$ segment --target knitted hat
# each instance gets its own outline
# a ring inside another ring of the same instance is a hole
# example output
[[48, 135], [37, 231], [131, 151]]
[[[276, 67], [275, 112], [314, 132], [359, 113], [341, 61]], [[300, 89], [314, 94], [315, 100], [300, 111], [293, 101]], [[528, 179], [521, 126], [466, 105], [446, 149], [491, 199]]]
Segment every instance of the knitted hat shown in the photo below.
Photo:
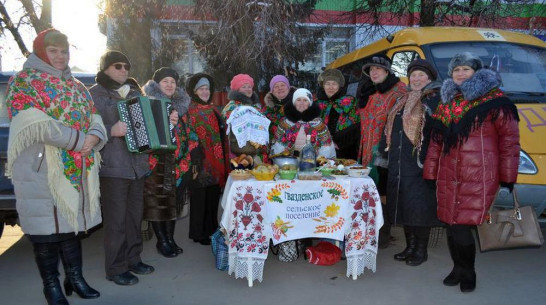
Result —
[[323, 87], [324, 82], [329, 81], [334, 81], [338, 83], [340, 87], [344, 87], [345, 83], [345, 79], [341, 71], [340, 71], [336, 69], [328, 69], [321, 73], [318, 78], [318, 82], [320, 87]]
[[437, 78], [437, 73], [433, 66], [427, 61], [422, 59], [415, 59], [415, 60], [411, 62], [408, 66], [407, 71], [407, 76], [409, 77], [411, 73], [415, 70], [417, 70], [422, 71], [428, 75], [428, 77], [431, 81], [435, 81]]
[[126, 55], [119, 51], [108, 51], [102, 55], [100, 59], [100, 71], [105, 71], [111, 65], [115, 63], [125, 63], [129, 65], [130, 67], [130, 62]]
[[250, 84], [253, 88], [254, 86], [254, 81], [252, 77], [250, 75], [246, 74], [237, 74], [239, 75], [235, 75], [231, 81], [230, 85], [230, 89], [236, 91], [240, 89], [244, 84]]
[[161, 68], [155, 71], [153, 75], [153, 80], [157, 83], [162, 82], [160, 81], [167, 77], [171, 77], [178, 83], [179, 78], [179, 74], [173, 69], [166, 67], [161, 67]]
[[311, 106], [313, 102], [313, 97], [310, 91], [304, 88], [299, 88], [294, 92], [292, 100], [293, 104], [295, 104], [296, 100], [301, 97], [306, 98], [309, 102]]
[[270, 82], [270, 90], [274, 90], [273, 89], [276, 83], [281, 82], [285, 84], [286, 84], [287, 87], [290, 88], [290, 84], [288, 79], [283, 75], [277, 75], [273, 77]]
[[46, 63], [51, 64], [47, 55], [46, 49], [47, 45], [46, 44], [47, 38], [51, 37], [55, 33], [57, 37], [53, 40], [59, 41], [62, 44], [68, 48], [68, 44], [67, 37], [59, 31], [53, 28], [49, 28], [39, 33], [33, 42], [33, 53]]
[[454, 56], [451, 60], [448, 65], [448, 76], [452, 76], [453, 69], [459, 66], [467, 66], [471, 67], [474, 71], [476, 71], [482, 68], [483, 64], [480, 58], [472, 53], [468, 52], [462, 52], [464, 53], [459, 53]]
[[395, 74], [394, 73], [391, 69], [391, 65], [392, 63], [390, 59], [390, 58], [385, 55], [381, 54], [378, 55], [374, 56], [373, 56], [371, 60], [366, 63], [362, 68], [362, 72], [367, 76], [369, 76], [369, 71], [372, 66], [374, 66], [379, 67], [385, 69], [387, 72]]
[[206, 86], [210, 88], [210, 83], [207, 77], [201, 77], [196, 84], [193, 89], [194, 92], [201, 87]]

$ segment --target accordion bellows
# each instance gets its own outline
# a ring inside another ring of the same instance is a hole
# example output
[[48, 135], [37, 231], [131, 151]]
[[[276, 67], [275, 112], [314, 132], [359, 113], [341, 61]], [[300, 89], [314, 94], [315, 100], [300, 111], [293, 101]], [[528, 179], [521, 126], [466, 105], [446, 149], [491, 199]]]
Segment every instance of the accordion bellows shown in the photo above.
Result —
[[127, 100], [119, 101], [117, 105], [121, 121], [127, 123], [128, 127], [127, 133], [125, 137], [126, 143], [129, 151], [137, 153], [147, 153], [160, 150], [167, 151], [174, 151], [176, 148], [176, 139], [174, 133], [174, 126], [169, 120], [169, 115], [173, 109], [171, 101], [167, 99], [153, 99], [142, 96]]

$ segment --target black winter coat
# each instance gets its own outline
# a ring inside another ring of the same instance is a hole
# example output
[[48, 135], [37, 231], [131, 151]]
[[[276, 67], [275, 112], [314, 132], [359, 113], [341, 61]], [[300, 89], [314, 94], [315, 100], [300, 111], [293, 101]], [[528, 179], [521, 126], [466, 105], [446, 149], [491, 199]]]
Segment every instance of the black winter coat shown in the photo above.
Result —
[[437, 204], [435, 190], [423, 178], [423, 165], [430, 139], [431, 121], [430, 116], [436, 108], [440, 99], [439, 89], [434, 92], [424, 96], [422, 101], [428, 108], [426, 112], [422, 146], [419, 154], [403, 130], [402, 117], [403, 109], [397, 113], [393, 123], [390, 148], [388, 152], [384, 152], [385, 144], [384, 136], [380, 146], [380, 150], [388, 160], [387, 200], [386, 213], [391, 223], [410, 226], [438, 226], [442, 224], [437, 217]]

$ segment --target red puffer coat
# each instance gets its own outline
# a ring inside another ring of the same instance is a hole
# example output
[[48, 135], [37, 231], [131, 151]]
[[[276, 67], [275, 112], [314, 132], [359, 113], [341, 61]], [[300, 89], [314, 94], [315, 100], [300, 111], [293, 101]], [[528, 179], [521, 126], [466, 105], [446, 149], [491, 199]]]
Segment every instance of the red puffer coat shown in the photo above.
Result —
[[[519, 139], [518, 118], [515, 106], [505, 103], [510, 101], [505, 97], [488, 100], [489, 110], [483, 116], [483, 120], [479, 120], [479, 115], [468, 121], [473, 126], [469, 131], [467, 139], [451, 148], [445, 153], [446, 141], [440, 140], [431, 141], [424, 166], [423, 178], [437, 181], [438, 218], [448, 224], [478, 225], [483, 222], [486, 214], [495, 198], [500, 182], [515, 183], [517, 176], [520, 150]], [[441, 96], [445, 98], [444, 91]]]

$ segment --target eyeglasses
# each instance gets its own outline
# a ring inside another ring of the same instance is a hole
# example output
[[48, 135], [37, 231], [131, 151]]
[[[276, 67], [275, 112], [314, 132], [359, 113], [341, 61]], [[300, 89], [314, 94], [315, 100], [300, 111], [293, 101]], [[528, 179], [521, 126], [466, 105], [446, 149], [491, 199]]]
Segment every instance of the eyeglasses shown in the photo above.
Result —
[[122, 67], [127, 71], [129, 71], [131, 67], [129, 64], [125, 64], [117, 63], [112, 65], [114, 66], [116, 70], [121, 70], [122, 68]]

